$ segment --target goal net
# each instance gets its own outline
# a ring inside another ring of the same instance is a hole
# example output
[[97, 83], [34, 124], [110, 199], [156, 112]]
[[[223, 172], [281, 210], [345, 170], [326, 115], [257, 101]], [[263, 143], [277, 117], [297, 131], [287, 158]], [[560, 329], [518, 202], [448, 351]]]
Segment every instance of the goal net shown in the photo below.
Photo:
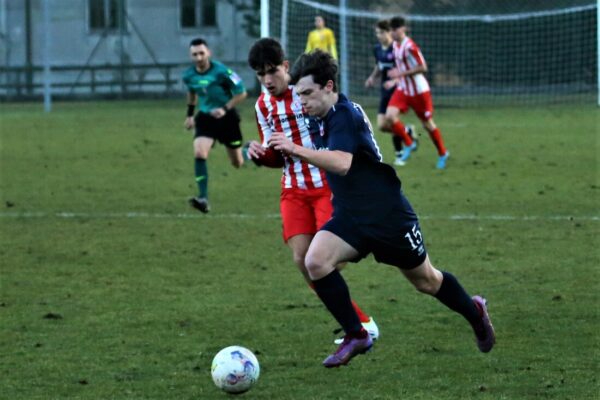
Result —
[[[568, 7], [561, 7], [562, 1], [539, 2], [544, 8], [554, 4], [556, 8], [515, 12], [507, 8], [486, 13], [461, 7], [460, 12], [450, 9], [443, 13], [432, 14], [404, 13], [393, 2], [381, 1], [372, 3], [355, 1], [356, 7], [344, 0], [323, 0], [318, 2], [309, 0], [269, 0], [269, 35], [282, 41], [291, 62], [304, 51], [308, 32], [314, 28], [314, 16], [322, 15], [336, 36], [340, 67], [340, 83], [343, 91], [362, 98], [374, 98], [378, 96], [378, 89], [365, 89], [363, 83], [374, 67], [373, 48], [376, 42], [374, 27], [377, 20], [403, 14], [407, 18], [410, 36], [419, 44], [429, 67], [427, 75], [436, 104], [459, 106], [506, 103], [542, 104], [564, 102], [595, 102], [598, 95], [598, 43], [596, 2], [567, 2]], [[511, 1], [495, 4], [519, 3]]]

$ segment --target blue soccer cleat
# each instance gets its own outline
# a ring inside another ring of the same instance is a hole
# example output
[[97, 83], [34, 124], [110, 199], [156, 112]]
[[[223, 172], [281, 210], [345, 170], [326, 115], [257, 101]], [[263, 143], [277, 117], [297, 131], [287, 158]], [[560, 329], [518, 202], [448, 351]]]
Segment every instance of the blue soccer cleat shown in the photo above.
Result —
[[402, 156], [398, 161], [402, 162], [395, 165], [405, 165], [400, 163], [406, 163], [412, 152], [416, 150], [417, 148], [417, 144], [418, 143], [414, 142], [409, 146], [404, 147]]
[[437, 169], [445, 169], [446, 167], [446, 163], [450, 155], [449, 151], [446, 151], [445, 155], [439, 156], [436, 166]]

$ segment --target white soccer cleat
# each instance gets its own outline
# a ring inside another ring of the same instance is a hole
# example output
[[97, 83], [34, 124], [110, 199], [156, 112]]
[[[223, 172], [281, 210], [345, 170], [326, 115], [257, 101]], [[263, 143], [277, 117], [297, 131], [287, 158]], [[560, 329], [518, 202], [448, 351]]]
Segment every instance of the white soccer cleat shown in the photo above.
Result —
[[397, 155], [394, 161], [394, 165], [398, 166], [402, 166], [406, 165], [406, 162], [402, 160], [402, 155], [398, 156]]
[[[369, 318], [371, 319], [367, 322], [363, 322], [362, 325], [364, 329], [368, 332], [372, 340], [375, 341], [379, 338], [379, 329], [376, 323], [372, 317]], [[336, 339], [334, 341], [335, 344], [340, 345], [343, 341], [343, 337]]]

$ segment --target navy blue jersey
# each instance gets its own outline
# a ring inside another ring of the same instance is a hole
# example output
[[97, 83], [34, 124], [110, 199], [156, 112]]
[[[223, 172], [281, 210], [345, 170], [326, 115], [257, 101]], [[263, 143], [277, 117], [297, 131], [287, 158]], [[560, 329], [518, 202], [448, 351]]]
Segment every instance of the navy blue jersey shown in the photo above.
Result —
[[365, 223], [373, 222], [384, 218], [393, 209], [405, 210], [414, 219], [413, 209], [406, 209], [404, 199], [401, 193], [401, 183], [392, 167], [382, 162], [382, 157], [374, 137], [371, 123], [360, 105], [349, 101], [343, 94], [339, 94], [339, 100], [329, 111], [323, 119], [310, 119], [311, 131], [316, 150], [337, 150], [353, 154], [352, 164], [347, 174], [343, 176], [332, 173], [326, 171], [326, 176], [333, 194], [334, 215], [343, 215], [358, 222]]
[[391, 45], [385, 48], [379, 43], [374, 47], [374, 55], [378, 68], [381, 73], [381, 85], [383, 90], [383, 84], [385, 81], [390, 79], [387, 72], [395, 66], [395, 61], [394, 57], [393, 46]]

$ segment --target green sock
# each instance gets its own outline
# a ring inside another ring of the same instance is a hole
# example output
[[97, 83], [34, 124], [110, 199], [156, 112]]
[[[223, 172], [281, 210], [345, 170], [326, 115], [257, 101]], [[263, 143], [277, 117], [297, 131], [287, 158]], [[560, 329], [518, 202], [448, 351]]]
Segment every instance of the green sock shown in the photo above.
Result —
[[206, 160], [201, 158], [195, 158], [195, 176], [196, 182], [198, 186], [199, 192], [199, 197], [207, 198], [208, 196], [207, 185], [208, 187], [208, 173], [207, 169]]

